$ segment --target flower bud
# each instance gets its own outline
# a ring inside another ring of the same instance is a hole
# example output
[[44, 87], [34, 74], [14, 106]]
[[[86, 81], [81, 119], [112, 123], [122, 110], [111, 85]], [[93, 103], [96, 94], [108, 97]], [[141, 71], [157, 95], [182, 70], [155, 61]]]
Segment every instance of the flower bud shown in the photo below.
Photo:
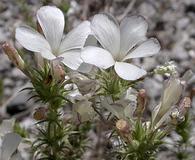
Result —
[[118, 120], [116, 123], [116, 128], [120, 131], [118, 132], [125, 133], [129, 133], [130, 127], [127, 121], [122, 119]]
[[159, 111], [159, 115], [164, 115], [171, 107], [172, 106], [176, 104], [179, 100], [183, 90], [183, 85], [179, 79], [170, 79], [165, 86], [164, 92], [163, 94], [161, 107]]
[[132, 140], [131, 145], [132, 145], [134, 149], [138, 149], [140, 145], [139, 141], [135, 140]]
[[188, 97], [184, 97], [181, 101], [178, 108], [180, 115], [184, 116], [188, 110], [191, 106], [191, 99]]
[[164, 91], [162, 97], [161, 96], [161, 101], [159, 105], [154, 109], [153, 114], [153, 124], [155, 125], [160, 122], [162, 124], [166, 118], [162, 118], [165, 117], [166, 117], [168, 112], [170, 112], [170, 110], [179, 100], [181, 96], [183, 89], [184, 88], [181, 80], [180, 79], [172, 78], [165, 84], [165, 86]]
[[33, 114], [33, 118], [38, 121], [46, 119], [47, 115], [47, 109], [44, 107], [38, 107], [40, 108], [36, 108], [34, 113]]
[[23, 60], [15, 48], [10, 45], [9, 43], [5, 42], [2, 46], [3, 50], [8, 57], [14, 64], [16, 66], [21, 70], [24, 71], [25, 65], [24, 61]]
[[137, 107], [134, 113], [135, 116], [140, 117], [141, 117], [145, 109], [146, 101], [147, 96], [146, 98], [146, 93], [145, 89], [141, 89], [141, 91], [140, 89], [137, 97]]
[[52, 72], [54, 73], [52, 73], [55, 80], [60, 81], [58, 82], [63, 82], [65, 79], [65, 72], [63, 68], [58, 60], [54, 60], [50, 63], [52, 63]]

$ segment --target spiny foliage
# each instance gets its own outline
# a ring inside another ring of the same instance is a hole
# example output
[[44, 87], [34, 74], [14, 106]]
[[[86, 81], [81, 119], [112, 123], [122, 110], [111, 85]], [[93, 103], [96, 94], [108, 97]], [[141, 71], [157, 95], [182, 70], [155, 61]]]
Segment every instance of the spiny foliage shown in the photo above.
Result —
[[177, 148], [176, 155], [179, 160], [186, 160], [190, 158], [190, 155], [188, 151], [187, 150], [187, 149], [190, 145], [190, 132], [191, 134], [190, 129], [191, 128], [190, 121], [190, 115], [188, 112], [185, 116], [185, 120], [180, 123], [176, 128], [176, 133], [180, 136], [180, 140], [179, 140], [175, 143], [177, 144], [176, 147]]
[[65, 95], [66, 95], [68, 91], [64, 89], [66, 82], [60, 82], [60, 83], [55, 80], [52, 75], [50, 66], [49, 65], [45, 65], [45, 67], [40, 69], [32, 69], [31, 74], [31, 80], [33, 87], [29, 87], [24, 89], [25, 90], [30, 90], [30, 92], [32, 95], [33, 96], [29, 98], [29, 100], [33, 98], [36, 99], [36, 102], [42, 101], [40, 102], [44, 103], [49, 103], [54, 105], [52, 106], [60, 106], [68, 99], [65, 99]]
[[163, 143], [162, 140], [162, 138], [166, 135], [162, 132], [164, 131], [152, 130], [141, 122], [142, 121], [137, 121], [135, 124], [134, 129], [130, 132], [132, 132], [130, 139], [131, 143], [124, 144], [124, 151], [122, 155], [123, 155], [123, 160], [130, 160], [128, 159], [135, 160], [151, 160], [155, 159], [155, 153], [157, 152], [157, 148]]
[[111, 96], [113, 100], [118, 100], [125, 91], [126, 90], [131, 86], [133, 85], [133, 84], [118, 77], [114, 71], [110, 70], [110, 72], [106, 72], [102, 70], [100, 74], [97, 75], [98, 80], [99, 78], [100, 87], [99, 91], [99, 95], [110, 96]]
[[[44, 159], [51, 160], [55, 159], [56, 160], [60, 160], [64, 159], [64, 155], [65, 157], [71, 150], [67, 144], [66, 142], [67, 140], [68, 133], [70, 132], [71, 128], [71, 126], [69, 125], [65, 125], [61, 119], [60, 121], [60, 115], [56, 115], [58, 114], [54, 111], [50, 111], [49, 113], [51, 114], [52, 113], [53, 114], [52, 117], [48, 116], [48, 117], [45, 121], [45, 122], [42, 121], [38, 123], [41, 123], [42, 127], [37, 128], [39, 132], [39, 135], [37, 135], [37, 138], [35, 142], [34, 140], [33, 147], [35, 151], [35, 156], [37, 157], [41, 157], [38, 159]], [[53, 115], [54, 116], [58, 117], [54, 119]]]

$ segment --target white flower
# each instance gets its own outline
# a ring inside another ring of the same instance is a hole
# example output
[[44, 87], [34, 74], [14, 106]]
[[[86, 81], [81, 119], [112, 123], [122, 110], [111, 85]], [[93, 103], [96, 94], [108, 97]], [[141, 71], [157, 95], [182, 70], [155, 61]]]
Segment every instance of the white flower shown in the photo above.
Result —
[[101, 68], [106, 69], [114, 65], [114, 68], [117, 74], [122, 78], [126, 80], [135, 80], [141, 77], [146, 74], [146, 71], [125, 61], [134, 58], [146, 57], [154, 55], [158, 53], [160, 49], [159, 41], [153, 38], [149, 39], [146, 38], [146, 34], [148, 25], [144, 19], [140, 16], [133, 16], [124, 18], [121, 22], [120, 26], [112, 16], [107, 14], [99, 14], [95, 15], [91, 23], [91, 28], [94, 35], [99, 42], [103, 48], [92, 46], [88, 46], [83, 49], [81, 55], [82, 59], [87, 63], [92, 64], [96, 66]]
[[44, 35], [41, 34], [29, 27], [24, 26], [16, 29], [16, 38], [19, 43], [25, 48], [28, 50], [39, 53], [43, 57], [50, 60], [54, 59], [57, 57], [63, 57], [63, 58], [62, 62], [67, 66], [72, 69], [78, 69], [78, 68], [83, 61], [82, 60], [80, 56], [80, 49], [84, 46], [86, 38], [87, 38], [89, 33], [90, 33], [90, 24], [87, 20], [83, 22], [71, 31], [63, 38], [64, 24], [65, 26], [64, 16], [61, 10], [55, 7], [49, 6], [45, 6], [40, 8], [37, 12], [37, 18]]

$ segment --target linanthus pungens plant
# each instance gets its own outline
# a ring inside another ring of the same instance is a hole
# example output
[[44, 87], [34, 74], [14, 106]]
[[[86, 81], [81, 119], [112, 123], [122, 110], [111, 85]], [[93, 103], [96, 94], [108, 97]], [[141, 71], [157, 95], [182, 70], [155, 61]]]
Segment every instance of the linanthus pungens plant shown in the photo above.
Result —
[[[154, 119], [148, 120], [143, 117], [143, 113], [145, 109], [146, 99], [146, 95], [143, 89], [139, 91], [137, 98], [137, 106], [133, 113], [125, 114], [127, 110], [125, 106], [117, 106], [117, 102], [109, 107], [107, 107], [118, 119], [116, 122], [116, 129], [117, 133], [122, 141], [120, 146], [121, 148], [121, 159], [155, 159], [155, 155], [158, 150], [158, 148], [163, 142], [163, 138], [171, 132], [175, 128], [177, 124], [181, 122], [185, 114], [190, 106], [190, 99], [186, 97], [181, 102], [178, 106], [174, 106], [176, 102], [174, 98], [172, 98], [173, 94], [175, 97], [178, 90], [175, 90], [174, 94], [167, 92], [167, 88], [165, 88], [164, 93], [169, 95], [163, 95], [170, 98], [165, 100], [165, 99], [160, 102], [160, 104], [167, 102], [167, 105], [173, 105], [173, 107], [169, 107], [169, 111], [161, 113], [161, 112], [155, 110], [152, 112], [160, 112], [157, 114], [162, 115], [156, 123]], [[170, 85], [172, 91], [174, 86]], [[157, 105], [156, 109], [160, 109], [159, 108], [159, 105]], [[179, 87], [180, 83], [176, 86]], [[164, 107], [162, 104], [160, 107]], [[169, 80], [172, 81], [174, 80]]]
[[[147, 109], [147, 92], [143, 89], [139, 90], [138, 84], [148, 73], [144, 70], [134, 65], [132, 59], [137, 58], [155, 55], [159, 52], [160, 46], [159, 41], [153, 38], [147, 39], [146, 34], [148, 25], [145, 19], [140, 16], [132, 16], [124, 18], [119, 25], [115, 18], [108, 14], [99, 14], [95, 15], [91, 22], [87, 21], [83, 22], [65, 36], [63, 35], [64, 23], [64, 15], [58, 8], [50, 6], [44, 6], [37, 11], [38, 27], [38, 31], [28, 27], [18, 27], [16, 30], [16, 40], [26, 49], [36, 53], [38, 55], [38, 69], [27, 64], [13, 47], [6, 43], [2, 46], [4, 51], [15, 65], [28, 76], [33, 86], [26, 89], [32, 94], [32, 99], [46, 106], [35, 109], [33, 116], [36, 122], [38, 132], [35, 136], [35, 140], [32, 144], [35, 158], [49, 160], [73, 160], [84, 159], [88, 152], [96, 152], [96, 148], [101, 146], [91, 146], [93, 141], [99, 142], [102, 134], [109, 139], [105, 143], [111, 144], [111, 147], [103, 146], [106, 150], [101, 152], [101, 156], [96, 157], [103, 157], [103, 153], [114, 156], [116, 160], [150, 160], [154, 159], [159, 147], [163, 142], [163, 138], [171, 132], [184, 118], [186, 112], [190, 105], [190, 101], [187, 97], [181, 100], [182, 93], [184, 88], [184, 79], [179, 78], [174, 65], [171, 63], [157, 68], [151, 73], [169, 76], [164, 88], [159, 104], [152, 111], [151, 117], [143, 112]], [[85, 43], [90, 35], [96, 39], [94, 43]], [[93, 132], [96, 136], [95, 140], [91, 140], [88, 135]], [[96, 129], [101, 125], [101, 129]], [[184, 103], [187, 99], [188, 103]]]

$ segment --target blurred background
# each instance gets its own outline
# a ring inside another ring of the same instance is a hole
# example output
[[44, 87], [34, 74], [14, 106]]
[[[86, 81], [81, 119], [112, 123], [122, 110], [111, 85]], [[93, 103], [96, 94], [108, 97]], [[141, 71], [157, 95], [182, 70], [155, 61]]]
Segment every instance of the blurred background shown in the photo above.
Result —
[[[149, 24], [148, 37], [157, 37], [161, 44], [162, 48], [159, 54], [155, 57], [153, 57], [136, 60], [135, 63], [142, 64], [145, 69], [149, 71], [153, 70], [156, 66], [161, 65], [169, 61], [174, 61], [181, 76], [190, 68], [195, 73], [195, 0], [0, 0], [0, 43], [7, 41], [13, 44], [21, 54], [25, 54], [22, 48], [15, 40], [14, 36], [16, 27], [26, 24], [36, 28], [36, 12], [42, 5], [54, 5], [60, 8], [64, 12], [66, 21], [65, 32], [69, 31], [83, 20], [90, 19], [96, 14], [102, 12], [108, 12], [112, 14], [120, 21], [126, 16], [139, 14], [145, 17]], [[18, 93], [26, 84], [28, 80], [25, 75], [10, 62], [0, 48], [0, 114], [1, 119], [7, 118], [12, 116], [19, 120], [23, 126], [28, 128], [29, 126], [33, 125], [33, 121], [31, 117], [32, 107], [32, 102], [25, 103], [29, 97], [26, 92]], [[155, 76], [145, 79], [144, 87], [147, 91], [148, 96], [150, 100], [147, 107], [151, 108], [155, 106], [161, 95], [163, 84], [163, 80], [167, 78], [156, 74]], [[192, 105], [191, 114], [192, 112], [191, 133], [190, 137], [191, 145], [190, 152], [193, 152], [195, 145], [195, 127], [194, 122], [195, 108], [195, 77], [188, 82], [188, 86], [185, 95], [192, 97]], [[162, 151], [158, 159], [170, 159], [174, 159], [174, 149], [167, 145]], [[178, 135], [173, 133], [167, 141], [169, 142], [179, 139]], [[167, 153], [167, 147], [169, 151]]]

